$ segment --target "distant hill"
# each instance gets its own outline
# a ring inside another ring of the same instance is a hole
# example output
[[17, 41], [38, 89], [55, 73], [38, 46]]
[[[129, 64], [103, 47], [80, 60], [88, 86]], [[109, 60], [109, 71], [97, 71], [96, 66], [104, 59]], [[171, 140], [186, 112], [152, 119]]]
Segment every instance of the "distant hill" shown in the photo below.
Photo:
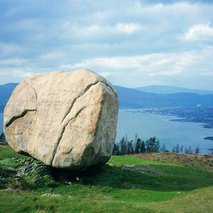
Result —
[[159, 94], [166, 94], [183, 93], [195, 93], [203, 95], [206, 94], [213, 94], [213, 91], [203, 90], [190, 89], [186, 88], [170, 86], [153, 85], [151, 86], [140, 87], [134, 88], [140, 91], [152, 93]]
[[[134, 89], [119, 86], [115, 86], [119, 99], [119, 107], [122, 108], [143, 108], [166, 107], [191, 107], [199, 105], [206, 107], [213, 106], [213, 94], [199, 95], [201, 94], [191, 93], [185, 93], [163, 94], [157, 94], [148, 92], [144, 92]], [[11, 84], [0, 85], [0, 112], [3, 112], [3, 110], [12, 92], [17, 85], [16, 83], [9, 83]]]
[[194, 93], [185, 93], [163, 94], [157, 94], [139, 91], [139, 90], [116, 86], [116, 89], [118, 94], [119, 100], [119, 104], [120, 108], [139, 108], [160, 107], [191, 107], [199, 105], [206, 107], [213, 106], [213, 94], [206, 95], [202, 95]]
[[17, 83], [7, 83], [9, 84], [0, 85], [0, 112], [3, 112], [3, 110], [7, 102], [10, 97], [12, 92], [15, 88], [17, 85]]
[[157, 105], [154, 103], [162, 101], [161, 100], [161, 98], [159, 95], [151, 93], [142, 92], [137, 90], [119, 86], [115, 86], [115, 88], [118, 94], [119, 100], [119, 107], [124, 108], [135, 108], [154, 107]]

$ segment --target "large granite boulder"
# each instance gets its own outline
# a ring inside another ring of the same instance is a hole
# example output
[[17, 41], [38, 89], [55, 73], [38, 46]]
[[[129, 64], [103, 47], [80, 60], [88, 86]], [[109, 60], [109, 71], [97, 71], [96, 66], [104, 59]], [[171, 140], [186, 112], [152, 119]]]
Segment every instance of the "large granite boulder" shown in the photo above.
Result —
[[4, 111], [4, 125], [6, 137], [9, 144], [14, 150], [20, 153], [28, 154], [48, 165], [58, 168], [78, 169], [105, 163], [110, 157], [112, 153], [116, 134], [116, 130], [118, 107], [118, 99], [115, 91], [110, 83], [100, 76], [86, 69], [81, 69], [73, 72], [51, 72], [36, 76], [22, 82], [17, 86], [7, 104]]

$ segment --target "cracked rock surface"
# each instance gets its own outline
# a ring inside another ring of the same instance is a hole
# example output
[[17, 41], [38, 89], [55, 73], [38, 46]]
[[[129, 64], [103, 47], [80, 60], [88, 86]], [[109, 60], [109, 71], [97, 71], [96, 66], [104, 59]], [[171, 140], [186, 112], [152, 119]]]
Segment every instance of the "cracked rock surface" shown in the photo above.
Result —
[[4, 125], [6, 137], [9, 144], [15, 151], [22, 153], [28, 154], [46, 164], [57, 168], [80, 169], [99, 164], [105, 163], [111, 156], [115, 140], [118, 108], [118, 101], [116, 93], [111, 84], [103, 78], [96, 74], [86, 69], [81, 69], [73, 72], [52, 72], [39, 75], [24, 81], [19, 84], [14, 91], [4, 110]]

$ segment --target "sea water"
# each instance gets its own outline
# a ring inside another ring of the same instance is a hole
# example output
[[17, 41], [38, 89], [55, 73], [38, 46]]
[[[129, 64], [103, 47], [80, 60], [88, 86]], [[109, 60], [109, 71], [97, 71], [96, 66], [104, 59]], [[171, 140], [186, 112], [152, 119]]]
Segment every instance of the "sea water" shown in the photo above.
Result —
[[120, 109], [119, 111], [117, 129], [117, 133], [116, 142], [120, 141], [126, 134], [129, 140], [134, 138], [136, 134], [144, 140], [146, 140], [154, 136], [158, 138], [161, 145], [165, 144], [167, 149], [170, 150], [177, 144], [182, 145], [187, 147], [191, 146], [193, 148], [199, 147], [201, 153], [210, 153], [209, 149], [213, 148], [213, 141], [202, 139], [208, 136], [212, 136], [213, 132], [213, 129], [203, 128], [203, 124], [199, 123], [173, 121], [170, 120], [178, 117], [157, 114], [151, 113], [146, 113], [145, 111], [141, 110], [124, 109]]

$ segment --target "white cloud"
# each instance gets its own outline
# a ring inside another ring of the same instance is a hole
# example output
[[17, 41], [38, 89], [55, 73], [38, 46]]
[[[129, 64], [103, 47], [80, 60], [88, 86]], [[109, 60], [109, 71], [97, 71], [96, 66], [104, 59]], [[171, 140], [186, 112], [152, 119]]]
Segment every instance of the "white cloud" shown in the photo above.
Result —
[[118, 23], [115, 27], [118, 31], [123, 32], [128, 34], [132, 34], [133, 33], [140, 30], [141, 29], [141, 25], [140, 24], [132, 23]]
[[210, 24], [198, 24], [196, 25], [195, 25], [189, 28], [187, 32], [182, 36], [182, 39], [188, 41], [207, 40], [212, 40], [213, 38], [213, 27], [210, 26]]
[[[99, 57], [87, 59], [71, 64], [61, 61], [61, 65], [59, 65], [53, 70], [59, 70], [70, 71], [82, 67], [86, 67], [96, 72], [105, 77], [113, 83], [131, 87], [153, 84], [170, 84], [172, 81], [174, 85], [180, 85], [180, 82], [185, 81], [187, 84], [193, 80], [193, 84], [195, 81], [197, 85], [201, 84], [205, 85], [203, 82], [210, 84], [213, 73], [213, 62], [211, 58], [213, 54], [213, 47], [209, 46], [204, 51], [190, 51], [175, 53], [177, 52], [169, 53], [155, 53], [132, 56]], [[12, 58], [4, 62], [0, 60], [0, 72], [1, 78], [8, 78], [10, 75], [10, 81], [14, 81], [13, 78], [19, 81], [32, 76], [36, 74], [40, 74], [39, 70], [44, 71], [50, 71], [40, 64], [40, 68], [37, 67], [38, 65], [29, 60]], [[52, 59], [58, 56], [57, 54], [52, 56], [47, 54], [47, 59]]]
[[41, 55], [40, 58], [45, 61], [51, 61], [58, 60], [62, 60], [65, 55], [64, 52], [58, 51], [52, 51], [54, 52], [49, 52]]
[[14, 71], [10, 72], [10, 75], [17, 77], [21, 79], [29, 78], [39, 74], [42, 74], [40, 73], [36, 73], [32, 71], [28, 71], [27, 69], [23, 70], [25, 69], [21, 70], [23, 69], [19, 69], [17, 70], [12, 70]]
[[[208, 76], [212, 74], [213, 68], [213, 63], [211, 57], [213, 54], [213, 47], [209, 47], [202, 51], [191, 51], [175, 53], [159, 53], [130, 56], [103, 57], [93, 58], [84, 60], [78, 63], [72, 64], [62, 64], [59, 68], [63, 70], [68, 70], [77, 69], [81, 67], [86, 67], [106, 76], [115, 83], [123, 81], [123, 85], [128, 85], [130, 86], [136, 84], [140, 85], [144, 84], [143, 79], [149, 79], [154, 78], [152, 80], [163, 79], [167, 79], [185, 78], [190, 80], [190, 78], [199, 78], [199, 76]], [[140, 84], [136, 82], [140, 79], [142, 79]], [[132, 78], [132, 82], [127, 82]], [[117, 76], [117, 79], [114, 77]]]
[[103, 28], [97, 25], [92, 25], [87, 27], [84, 29], [88, 32], [86, 33], [93, 33], [91, 34], [95, 33], [99, 33], [104, 30], [106, 30], [106, 27], [103, 27]]
[[93, 35], [91, 36], [98, 35], [104, 37], [108, 36], [109, 34], [118, 35], [125, 34], [129, 34], [129, 35], [134, 33], [137, 32], [142, 29], [142, 26], [140, 24], [131, 22], [132, 23], [127, 22], [123, 23], [121, 22], [114, 24], [108, 24], [110, 23], [103, 25], [105, 24], [99, 25], [101, 24], [94, 24], [86, 26], [72, 25], [66, 21], [62, 25], [64, 30], [68, 30], [70, 33], [70, 34], [74, 33], [78, 36], [85, 37], [89, 35]]
[[133, 56], [129, 56], [107, 57], [93, 58], [82, 61], [82, 62], [71, 65], [63, 65], [59, 67], [62, 69], [72, 69], [82, 67], [89, 67], [99, 70], [103, 71], [106, 70], [110, 70], [114, 71], [116, 70], [125, 72], [132, 71], [136, 72], [139, 71], [149, 75], [153, 73], [158, 73], [158, 75], [161, 75], [162, 68], [166, 69], [170, 72], [176, 63], [177, 65], [181, 58], [181, 55], [173, 53], [165, 54], [167, 53], [157, 53], [155, 54], [150, 54]]
[[1, 60], [0, 61], [0, 66], [22, 66], [27, 63], [27, 59], [19, 58], [9, 58], [11, 59]]
[[1, 76], [5, 76], [11, 79], [9, 80], [12, 80], [12, 81], [9, 82], [13, 82], [13, 80], [12, 79], [18, 79], [15, 81], [20, 81], [26, 78], [34, 76], [36, 73], [25, 68], [17, 68], [7, 67], [3, 67], [5, 68], [0, 68], [0, 74]]
[[101, 75], [106, 78], [107, 78], [112, 74], [109, 72], [101, 72]]
[[20, 54], [24, 52], [25, 48], [20, 46], [21, 45], [10, 43], [0, 42], [0, 56], [2, 56], [15, 55]]

